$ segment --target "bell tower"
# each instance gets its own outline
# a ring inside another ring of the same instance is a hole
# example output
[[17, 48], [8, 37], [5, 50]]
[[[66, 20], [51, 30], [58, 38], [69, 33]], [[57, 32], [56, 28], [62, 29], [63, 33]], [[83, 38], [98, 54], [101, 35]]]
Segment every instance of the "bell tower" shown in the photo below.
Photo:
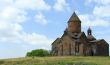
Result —
[[92, 31], [90, 27], [89, 27], [87, 31], [88, 36], [89, 35], [92, 35]]
[[75, 11], [72, 16], [70, 18], [68, 22], [68, 31], [71, 32], [76, 33], [80, 33], [81, 31], [81, 22], [79, 18], [76, 14]]
[[96, 38], [92, 35], [92, 31], [90, 27], [89, 27], [87, 31], [87, 38], [89, 41], [96, 40]]

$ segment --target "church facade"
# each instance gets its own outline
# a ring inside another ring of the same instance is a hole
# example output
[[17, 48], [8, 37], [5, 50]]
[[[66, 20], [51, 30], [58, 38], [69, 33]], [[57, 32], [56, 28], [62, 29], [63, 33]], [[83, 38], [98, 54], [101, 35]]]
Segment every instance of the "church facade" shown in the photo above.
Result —
[[51, 52], [53, 56], [72, 56], [70, 55], [77, 56], [109, 56], [109, 45], [104, 39], [100, 39], [98, 40], [92, 35], [92, 31], [91, 28], [88, 28], [87, 32], [87, 36], [84, 32], [81, 31], [81, 22], [79, 18], [76, 14], [75, 11], [72, 16], [70, 18], [68, 22], [68, 26], [65, 30], [64, 33], [61, 37], [62, 38], [57, 38], [52, 44], [52, 48]]

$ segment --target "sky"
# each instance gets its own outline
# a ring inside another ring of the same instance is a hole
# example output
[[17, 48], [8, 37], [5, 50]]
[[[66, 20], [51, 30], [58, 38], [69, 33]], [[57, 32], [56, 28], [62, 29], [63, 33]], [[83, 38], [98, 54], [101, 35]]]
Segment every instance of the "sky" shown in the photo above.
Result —
[[50, 50], [51, 48], [51, 44], [56, 38], [61, 36], [64, 32], [64, 31], [67, 26], [67, 22], [72, 14], [74, 13], [72, 12], [76, 12], [82, 22], [82, 31], [86, 32], [89, 26], [90, 28], [91, 26], [93, 33], [93, 35], [98, 39], [105, 39], [110, 45], [110, 0], [0, 0], [0, 59], [9, 58], [25, 57], [26, 53], [34, 49], [41, 49], [39, 48]]

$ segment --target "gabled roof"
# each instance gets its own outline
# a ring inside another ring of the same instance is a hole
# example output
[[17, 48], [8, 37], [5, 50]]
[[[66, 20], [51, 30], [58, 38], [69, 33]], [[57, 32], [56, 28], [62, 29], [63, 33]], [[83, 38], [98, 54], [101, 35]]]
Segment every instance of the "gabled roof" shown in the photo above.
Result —
[[79, 38], [82, 36], [85, 38], [86, 38], [86, 36], [84, 32], [80, 32], [82, 33], [70, 33], [68, 34], [70, 37], [78, 39]]
[[104, 39], [98, 39], [100, 40], [95, 40], [89, 42], [99, 42]]
[[[100, 40], [97, 40], [89, 41], [96, 44], [105, 44], [110, 45], [103, 39], [98, 39]], [[100, 42], [102, 43], [97, 43]]]
[[58, 38], [51, 44], [54, 45], [56, 43], [60, 42], [60, 38]]
[[96, 38], [92, 35], [88, 35], [87, 38], [89, 41], [96, 40]]
[[[79, 42], [86, 41], [87, 37], [86, 39], [86, 36], [84, 32], [79, 32], [81, 33], [68, 33], [69, 38], [75, 42]], [[83, 39], [85, 40], [82, 40]]]
[[81, 23], [80, 19], [79, 18], [76, 14], [75, 11], [70, 18], [68, 22], [68, 23], [71, 22], [80, 22]]

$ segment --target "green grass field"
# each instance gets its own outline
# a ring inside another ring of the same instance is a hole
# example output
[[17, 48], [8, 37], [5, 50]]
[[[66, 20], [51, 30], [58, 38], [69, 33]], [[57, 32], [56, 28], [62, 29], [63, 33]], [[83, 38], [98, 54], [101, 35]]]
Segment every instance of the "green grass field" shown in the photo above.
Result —
[[83, 56], [85, 57], [79, 56], [62, 56], [60, 57], [33, 57], [35, 58], [31, 57], [21, 58], [10, 59], [6, 59], [0, 60], [0, 65], [110, 65], [110, 57], [89, 57]]

